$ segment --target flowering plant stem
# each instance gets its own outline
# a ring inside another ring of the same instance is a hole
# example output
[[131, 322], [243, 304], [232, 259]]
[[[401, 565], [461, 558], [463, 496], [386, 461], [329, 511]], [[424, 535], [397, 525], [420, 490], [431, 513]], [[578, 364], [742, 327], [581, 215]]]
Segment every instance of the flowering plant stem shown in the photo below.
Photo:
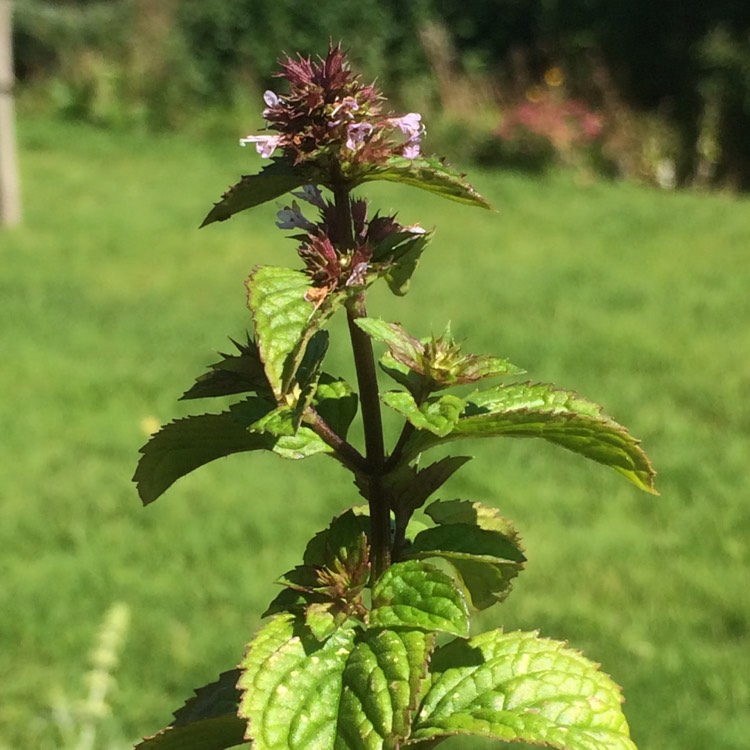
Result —
[[[397, 750], [402, 747], [431, 748], [453, 735], [466, 734], [569, 750], [634, 750], [617, 685], [591, 661], [536, 632], [505, 633], [501, 627], [470, 638], [470, 614], [503, 602], [526, 561], [519, 534], [493, 505], [467, 500], [429, 500], [470, 458], [448, 455], [430, 464], [424, 457], [431, 448], [467, 438], [539, 438], [609, 467], [652, 494], [654, 471], [638, 441], [594, 403], [551, 384], [511, 380], [524, 372], [503, 358], [463, 353], [450, 331], [420, 339], [398, 324], [369, 316], [366, 301], [370, 286], [384, 282], [396, 296], [404, 295], [432, 233], [378, 212], [370, 216], [368, 203], [352, 191], [372, 180], [399, 182], [478, 208], [489, 205], [463, 178], [440, 161], [421, 156], [422, 117], [414, 112], [399, 117], [382, 111], [383, 96], [351, 73], [340, 47], [331, 47], [325, 59], [289, 58], [281, 62], [289, 93], [266, 92], [264, 116], [273, 133], [245, 137], [271, 164], [228, 190], [206, 217], [204, 226], [288, 193], [319, 211], [318, 221], [309, 220], [296, 200], [279, 209], [277, 227], [293, 233], [301, 268], [257, 266], [246, 282], [253, 332], [234, 354], [225, 354], [183, 395], [183, 399], [240, 398], [222, 412], [199, 414], [168, 424], [145, 445], [134, 477], [144, 504], [156, 500], [171, 484], [206, 463], [231, 454], [266, 451], [293, 461], [326, 454], [341, 463], [368, 504], [347, 508], [309, 540], [300, 564], [277, 579], [282, 589], [263, 615], [269, 619], [250, 641], [240, 665], [195, 692], [170, 725], [137, 746], [141, 750], [226, 750], [248, 739], [256, 750]], [[357, 385], [323, 369], [330, 336], [326, 324], [337, 313], [345, 311]], [[404, 424], [390, 456], [385, 450], [381, 404], [396, 412]], [[346, 436], [359, 409], [365, 448], [359, 448]], [[388, 389], [380, 388], [379, 370], [390, 379]]]
[[376, 581], [391, 563], [390, 533], [390, 510], [383, 486], [382, 478], [385, 471], [385, 460], [382, 421], [375, 361], [371, 339], [356, 325], [356, 318], [367, 318], [364, 297], [356, 297], [347, 307], [347, 317], [359, 388], [362, 417], [366, 448], [367, 470], [367, 496], [372, 527], [372, 536], [370, 541], [372, 549], [372, 575]]
[[[364, 292], [349, 299], [346, 306], [348, 325], [358, 384], [366, 451], [366, 491], [371, 521], [371, 535], [372, 575], [375, 580], [391, 565], [390, 532], [390, 509], [383, 489], [382, 478], [385, 467], [385, 455], [378, 383], [372, 341], [356, 324], [356, 319], [367, 317]], [[332, 187], [339, 226], [344, 230], [343, 248], [354, 252], [355, 246], [350, 192], [339, 171], [337, 181]]]

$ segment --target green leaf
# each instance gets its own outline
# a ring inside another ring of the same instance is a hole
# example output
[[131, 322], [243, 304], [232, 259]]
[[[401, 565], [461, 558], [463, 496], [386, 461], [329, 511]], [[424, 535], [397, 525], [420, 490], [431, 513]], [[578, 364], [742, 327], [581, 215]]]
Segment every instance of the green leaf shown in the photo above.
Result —
[[320, 566], [330, 568], [336, 567], [340, 562], [360, 555], [360, 538], [363, 534], [367, 536], [370, 530], [370, 520], [363, 506], [357, 506], [346, 510], [332, 520], [328, 527], [314, 535], [308, 543], [303, 556], [303, 561], [306, 566]]
[[358, 318], [353, 322], [371, 338], [386, 345], [395, 359], [405, 365], [410, 369], [416, 369], [421, 366], [424, 350], [423, 342], [407, 333], [399, 323], [389, 323], [381, 319], [369, 318]]
[[392, 157], [385, 165], [374, 168], [362, 177], [361, 181], [385, 180], [410, 185], [458, 202], [489, 209], [491, 205], [465, 180], [463, 175], [434, 157], [420, 157], [412, 160], [401, 157]]
[[253, 272], [247, 282], [248, 304], [254, 316], [256, 339], [268, 380], [278, 400], [282, 400], [291, 388], [309, 341], [333, 313], [343, 299], [342, 294], [329, 294], [317, 308], [305, 297], [311, 286], [308, 278], [304, 273], [286, 268], [267, 266], [260, 266]]
[[390, 391], [382, 394], [381, 398], [384, 403], [406, 418], [417, 430], [425, 430], [439, 437], [447, 435], [454, 429], [465, 406], [464, 400], [456, 396], [446, 394], [439, 397], [430, 397], [418, 406], [412, 395], [405, 391]]
[[211, 210], [203, 221], [201, 228], [214, 222], [227, 220], [236, 213], [272, 200], [302, 185], [316, 182], [315, 175], [305, 166], [292, 164], [291, 161], [283, 158], [276, 158], [258, 174], [242, 176], [240, 182], [229, 188]]
[[409, 736], [414, 711], [421, 694], [429, 656], [434, 646], [434, 635], [416, 631], [379, 630], [367, 632], [361, 635], [348, 661], [344, 672], [336, 748], [378, 750], [385, 748], [397, 749], [402, 743], [398, 741]]
[[468, 396], [466, 410], [450, 433], [442, 437], [425, 432], [415, 433], [404, 447], [404, 456], [412, 457], [431, 447], [452, 440], [469, 437], [538, 437], [608, 466], [621, 474], [645, 491], [657, 494], [653, 483], [655, 472], [639, 441], [630, 435], [624, 427], [602, 413], [601, 407], [572, 393], [558, 389], [549, 384], [516, 383], [478, 392]]
[[268, 380], [277, 398], [281, 398], [286, 392], [299, 362], [288, 362], [291, 356], [303, 347], [303, 336], [315, 306], [305, 298], [310, 286], [309, 278], [303, 273], [292, 269], [269, 266], [260, 266], [252, 273], [247, 282], [248, 304], [253, 314], [258, 346]]
[[465, 556], [519, 564], [524, 562], [525, 558], [517, 543], [510, 537], [498, 532], [480, 528], [474, 525], [462, 523], [455, 523], [429, 528], [417, 535], [413, 543], [413, 550], [422, 554], [430, 552], [441, 553], [449, 557], [453, 552], [459, 556]]
[[247, 345], [232, 341], [240, 353], [239, 356], [221, 353], [223, 359], [209, 366], [209, 371], [197, 378], [196, 383], [181, 396], [181, 400], [224, 396], [247, 392], [255, 392], [263, 396], [271, 396], [271, 391], [257, 349], [253, 341], [248, 337]]
[[395, 509], [405, 511], [407, 519], [418, 508], [460, 468], [472, 458], [464, 456], [448, 456], [422, 469], [407, 465], [401, 468], [396, 472], [388, 475], [386, 479], [392, 498], [391, 504]]
[[394, 564], [375, 583], [372, 594], [373, 606], [370, 615], [370, 628], [407, 628], [423, 630], [429, 632], [444, 632], [463, 637], [468, 636], [469, 630], [468, 610], [464, 596], [450, 577], [432, 565], [419, 561], [407, 561]]
[[289, 614], [276, 617], [257, 634], [241, 664], [243, 672], [238, 684], [243, 693], [239, 711], [240, 716], [248, 721], [248, 728], [255, 750], [332, 750], [335, 745], [343, 673], [353, 646], [355, 629], [341, 627], [322, 643], [298, 626]]
[[221, 413], [187, 417], [168, 424], [155, 434], [141, 450], [142, 455], [133, 478], [137, 485], [139, 495], [144, 504], [152, 503], [177, 480], [203, 465], [234, 453], [272, 448], [273, 443], [264, 435], [248, 433], [245, 424], [237, 420], [233, 410]]
[[438, 501], [431, 504], [424, 512], [441, 525], [425, 529], [417, 534], [406, 554], [408, 558], [422, 559], [436, 557], [446, 560], [454, 567], [467, 591], [472, 605], [479, 610], [485, 609], [505, 599], [510, 591], [512, 581], [523, 568], [525, 559], [518, 535], [511, 523], [501, 516], [497, 510], [482, 504], [456, 500], [444, 502]]
[[378, 364], [386, 374], [416, 397], [420, 397], [424, 395], [425, 386], [428, 379], [400, 362], [392, 355], [390, 351], [386, 351], [382, 356]]
[[415, 707], [419, 704], [429, 656], [434, 645], [434, 636], [416, 631], [363, 630], [342, 626], [321, 642], [298, 620], [287, 614], [275, 618], [260, 631], [249, 647], [241, 666], [240, 688], [243, 692], [239, 712], [246, 719], [255, 750], [397, 750], [409, 737]]
[[195, 691], [195, 696], [174, 714], [174, 721], [165, 729], [138, 744], [135, 750], [225, 750], [236, 746], [243, 742], [247, 723], [237, 715], [241, 692], [235, 687], [241, 672], [237, 669], [222, 673], [218, 680]]
[[358, 406], [358, 396], [344, 379], [337, 379], [323, 372], [313, 398], [313, 405], [317, 412], [325, 421], [342, 439], [346, 439], [349, 428], [356, 414]]
[[432, 237], [432, 233], [426, 233], [415, 237], [410, 233], [404, 233], [410, 238], [397, 246], [392, 253], [392, 260], [385, 275], [386, 281], [392, 293], [398, 296], [403, 296], [407, 293], [411, 278], [417, 267], [422, 253]]
[[485, 355], [462, 355], [460, 345], [453, 339], [449, 326], [442, 336], [419, 340], [407, 333], [400, 324], [366, 318], [355, 321], [372, 339], [388, 345], [388, 351], [381, 360], [381, 367], [398, 382], [406, 387], [414, 396], [462, 384], [473, 383], [486, 378], [521, 374], [522, 370], [506, 360]]
[[308, 605], [305, 610], [305, 620], [306, 624], [314, 636], [319, 641], [323, 641], [332, 635], [340, 624], [337, 621], [334, 602], [317, 602]]
[[296, 406], [299, 421], [304, 412], [313, 400], [322, 374], [323, 361], [327, 352], [329, 343], [329, 332], [322, 330], [318, 330], [310, 337], [296, 373], [296, 377], [301, 393]]
[[301, 417], [298, 418], [297, 411], [294, 407], [284, 406], [280, 406], [269, 412], [253, 423], [248, 428], [250, 432], [267, 433], [275, 437], [290, 436], [296, 435]]
[[268, 432], [250, 432], [248, 428], [269, 414], [276, 414], [272, 403], [257, 397], [251, 397], [218, 414], [207, 414], [187, 417], [168, 424], [155, 434], [141, 450], [142, 455], [133, 478], [143, 503], [147, 504], [155, 500], [177, 480], [209, 462], [240, 452], [267, 450], [289, 459], [300, 459], [322, 453], [331, 453], [332, 449], [308, 427], [301, 426], [295, 435], [277, 436]]
[[540, 638], [536, 633], [504, 633], [496, 629], [467, 641], [456, 641], [436, 651], [431, 664], [432, 684], [423, 701], [414, 725], [412, 740], [424, 740], [456, 734], [474, 735], [509, 742], [523, 742], [567, 750], [635, 750], [621, 706], [622, 699], [618, 686], [592, 662], [558, 642]]
[[240, 716], [248, 721], [248, 728], [255, 750], [295, 750], [305, 748], [320, 750], [333, 748], [343, 672], [356, 635], [353, 629], [339, 629], [322, 644], [298, 626], [289, 614], [276, 617], [257, 634], [240, 666], [242, 671], [238, 686], [243, 693], [239, 711]]

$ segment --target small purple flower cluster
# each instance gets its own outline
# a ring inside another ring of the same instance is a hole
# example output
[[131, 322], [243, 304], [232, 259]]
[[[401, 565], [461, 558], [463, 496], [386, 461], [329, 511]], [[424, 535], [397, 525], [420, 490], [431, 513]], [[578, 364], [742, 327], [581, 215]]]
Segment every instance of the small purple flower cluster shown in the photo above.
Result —
[[[314, 61], [309, 58], [287, 58], [281, 61], [282, 72], [277, 75], [289, 83], [289, 93], [281, 96], [272, 91], [265, 91], [263, 116], [274, 134], [248, 136], [239, 140], [242, 146], [253, 143], [262, 157], [269, 158], [278, 148], [295, 164], [315, 158], [333, 148], [343, 163], [377, 164], [396, 154], [414, 160], [420, 155], [420, 143], [425, 131], [420, 114], [411, 113], [398, 117], [383, 114], [381, 109], [382, 95], [373, 85], [363, 85], [349, 69], [345, 55], [339, 46], [331, 46], [325, 59]], [[399, 133], [404, 137], [394, 139], [394, 134]]]
[[319, 302], [330, 292], [345, 288], [366, 286], [370, 279], [386, 271], [392, 261], [392, 254], [386, 251], [421, 238], [427, 231], [417, 225], [405, 227], [397, 222], [395, 216], [367, 216], [367, 200], [357, 198], [351, 202], [351, 212], [353, 232], [353, 246], [334, 203], [325, 199], [317, 186], [307, 184], [300, 191], [292, 192], [294, 197], [319, 209], [320, 219], [316, 224], [306, 218], [296, 200], [278, 210], [276, 226], [284, 230], [303, 230], [299, 233], [291, 236], [300, 242], [297, 251], [313, 284], [310, 301]]

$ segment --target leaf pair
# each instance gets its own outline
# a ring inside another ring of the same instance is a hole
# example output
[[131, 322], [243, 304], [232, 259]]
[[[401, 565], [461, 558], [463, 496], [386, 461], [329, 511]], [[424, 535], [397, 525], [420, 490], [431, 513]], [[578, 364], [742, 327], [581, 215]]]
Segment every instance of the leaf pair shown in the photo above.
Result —
[[[258, 174], [243, 176], [239, 182], [230, 188], [214, 206], [201, 224], [201, 228], [216, 221], [223, 221], [242, 211], [265, 203], [306, 184], [322, 185], [332, 188], [328, 167], [309, 162], [296, 165], [289, 159], [281, 157], [275, 159]], [[437, 159], [424, 157], [412, 160], [394, 156], [383, 165], [366, 165], [360, 168], [359, 173], [346, 175], [350, 189], [365, 182], [383, 180], [410, 185], [458, 202], [485, 208], [490, 206], [460, 174]]]
[[317, 307], [305, 297], [310, 285], [305, 274], [285, 268], [260, 267], [248, 279], [248, 302], [255, 322], [255, 340], [237, 346], [239, 355], [225, 355], [183, 395], [183, 399], [224, 396], [250, 392], [255, 394], [222, 413], [187, 417], [167, 425], [145, 445], [134, 477], [143, 503], [152, 502], [178, 479], [210, 461], [239, 452], [267, 450], [287, 458], [298, 459], [321, 453], [332, 453], [333, 449], [309, 426], [303, 424], [308, 407], [314, 407], [321, 418], [328, 419], [330, 428], [344, 438], [356, 411], [356, 398], [348, 384], [322, 373], [322, 363], [327, 349], [328, 335], [322, 328], [344, 299], [339, 295], [331, 294]]
[[[374, 586], [372, 610], [367, 625], [347, 623], [321, 642], [295, 614], [279, 614], [261, 629], [249, 646], [239, 670], [238, 694], [228, 692], [227, 676], [206, 687], [179, 713], [171, 726], [138, 746], [138, 750], [204, 749], [221, 750], [234, 746], [243, 731], [255, 750], [387, 750], [439, 740], [457, 734], [480, 736], [508, 742], [518, 741], [568, 750], [634, 750], [623, 713], [619, 688], [591, 662], [558, 642], [541, 638], [535, 633], [504, 633], [498, 629], [467, 640], [468, 613], [461, 593], [449, 577], [425, 562], [414, 560], [393, 565]], [[459, 639], [435, 649], [435, 637], [438, 632], [459, 635]]]
[[384, 403], [404, 417], [415, 429], [401, 447], [400, 461], [409, 461], [424, 451], [452, 440], [474, 437], [539, 437], [614, 469], [642, 489], [654, 493], [654, 470], [639, 442], [622, 426], [603, 413], [601, 407], [575, 394], [544, 383], [513, 383], [475, 391], [464, 398], [449, 394], [429, 396], [435, 391], [499, 376], [514, 375], [523, 372], [507, 361], [488, 356], [462, 355], [448, 332], [440, 338], [420, 341], [406, 332], [400, 325], [373, 319], [360, 319], [356, 324], [371, 337], [389, 347], [381, 360], [381, 368], [407, 390], [384, 392], [381, 397]]

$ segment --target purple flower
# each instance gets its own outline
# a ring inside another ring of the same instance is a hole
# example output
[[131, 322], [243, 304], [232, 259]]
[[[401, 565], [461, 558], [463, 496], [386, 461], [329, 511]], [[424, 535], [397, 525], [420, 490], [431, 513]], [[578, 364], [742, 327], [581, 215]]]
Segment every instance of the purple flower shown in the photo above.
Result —
[[409, 113], [400, 117], [388, 119], [389, 124], [401, 130], [407, 136], [410, 141], [419, 139], [424, 133], [424, 127], [421, 123], [421, 115], [418, 113]]
[[262, 114], [265, 119], [268, 119], [272, 108], [277, 106], [280, 102], [280, 98], [271, 90], [264, 92], [263, 98], [266, 105], [267, 105]]
[[417, 158], [420, 154], [420, 145], [419, 140], [409, 140], [403, 147], [402, 152], [402, 156], [408, 159], [413, 159]]
[[304, 185], [300, 191], [290, 193], [294, 196], [311, 204], [321, 210], [325, 209], [326, 205], [321, 192], [316, 185]]
[[374, 130], [373, 124], [366, 122], [350, 124], [347, 129], [347, 135], [346, 146], [351, 150], [356, 150]]
[[292, 201], [292, 207], [286, 206], [277, 212], [277, 220], [276, 225], [278, 228], [286, 230], [291, 229], [303, 229], [307, 231], [314, 230], [316, 226], [307, 219], [302, 213], [296, 201]]
[[[352, 120], [352, 112], [356, 112], [359, 108], [359, 105], [355, 98], [351, 96], [347, 96], [337, 103], [335, 107], [331, 111], [331, 117], [335, 116], [339, 111], [343, 110], [344, 116], [348, 119]], [[340, 120], [335, 122], [338, 124]]]
[[277, 105], [280, 101], [278, 96], [274, 91], [268, 90], [264, 93], [263, 98], [265, 103], [268, 107], [272, 107]]
[[282, 137], [279, 135], [259, 135], [255, 136], [251, 135], [244, 138], [240, 139], [240, 145], [244, 147], [249, 143], [255, 143], [257, 152], [264, 158], [269, 158], [275, 149], [279, 147]]

